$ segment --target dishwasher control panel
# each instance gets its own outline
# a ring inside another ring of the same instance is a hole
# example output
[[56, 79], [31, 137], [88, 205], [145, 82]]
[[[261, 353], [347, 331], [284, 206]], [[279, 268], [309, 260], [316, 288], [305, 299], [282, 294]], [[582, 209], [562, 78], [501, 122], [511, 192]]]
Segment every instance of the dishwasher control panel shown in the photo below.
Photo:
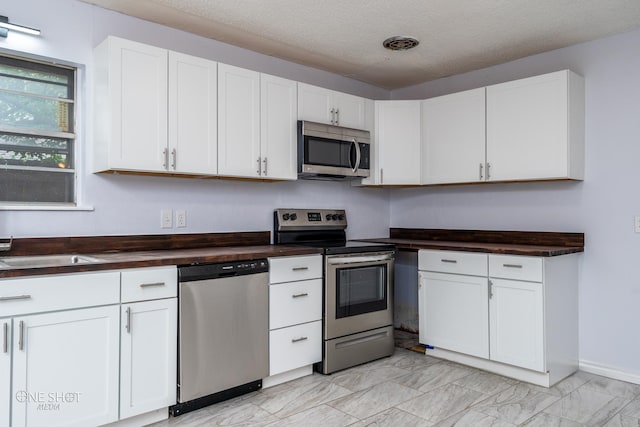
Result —
[[180, 266], [178, 270], [179, 276], [179, 282], [184, 282], [200, 280], [208, 280], [220, 278], [246, 275], [264, 273], [268, 273], [268, 261], [265, 259], [257, 259], [255, 260], [235, 261], [220, 263], [204, 264], [200, 264], [185, 266]]

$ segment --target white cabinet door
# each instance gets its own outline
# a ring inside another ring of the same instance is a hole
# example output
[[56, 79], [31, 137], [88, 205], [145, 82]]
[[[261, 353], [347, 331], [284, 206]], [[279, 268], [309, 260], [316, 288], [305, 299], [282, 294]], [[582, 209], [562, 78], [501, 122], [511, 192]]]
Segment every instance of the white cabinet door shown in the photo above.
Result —
[[167, 407], [176, 403], [177, 336], [177, 298], [170, 298], [122, 305], [121, 334], [120, 419]]
[[481, 277], [425, 272], [419, 272], [422, 303], [420, 307], [420, 342], [432, 346], [484, 358], [489, 358], [488, 303], [488, 281], [486, 277]]
[[322, 320], [317, 321], [270, 331], [269, 350], [269, 375], [274, 375], [322, 361]]
[[79, 426], [100, 425], [118, 420], [119, 305], [101, 307], [14, 318], [13, 355], [13, 392], [18, 393], [13, 401], [12, 426], [17, 427]]
[[357, 129], [367, 129], [367, 99], [360, 97], [344, 93], [302, 83], [298, 83], [298, 120], [304, 120]]
[[543, 287], [542, 283], [507, 280], [491, 278], [490, 320], [490, 359], [496, 361], [518, 366], [542, 372], [545, 372], [545, 361]]
[[11, 389], [11, 362], [12, 342], [11, 338], [12, 330], [12, 323], [11, 319], [0, 319], [0, 337], [2, 340], [0, 351], [0, 426], [10, 426]]
[[487, 157], [489, 181], [565, 178], [569, 173], [569, 118], [568, 71], [563, 71], [487, 87]]
[[297, 179], [297, 82], [265, 74], [260, 74], [261, 88], [261, 115], [260, 119], [261, 125], [261, 144], [262, 176], [271, 179], [286, 179], [293, 180]]
[[170, 51], [169, 57], [169, 171], [188, 173], [217, 174], [217, 63], [204, 59]]
[[336, 109], [336, 124], [343, 127], [358, 129], [366, 129], [366, 99], [361, 97], [356, 96], [339, 92], [333, 92], [334, 98], [334, 105]]
[[379, 166], [377, 183], [383, 185], [415, 185], [420, 184], [421, 178], [421, 105], [420, 101], [376, 101], [375, 106], [376, 123], [375, 142]]
[[302, 83], [298, 83], [298, 120], [303, 120], [321, 123], [334, 124], [335, 118], [335, 109], [332, 105], [333, 102], [330, 90]]
[[261, 173], [260, 144], [260, 76], [258, 72], [219, 63], [218, 68], [218, 171], [219, 175], [246, 177], [259, 177]]
[[459, 183], [484, 181], [485, 151], [485, 88], [472, 90], [425, 100], [422, 104], [422, 130], [423, 134], [422, 149], [422, 184], [429, 184]]
[[[109, 168], [142, 171], [165, 171], [165, 151], [167, 147], [167, 50], [117, 38], [111, 37], [107, 40], [108, 46], [108, 73], [107, 82], [109, 93], [108, 115], [104, 117], [96, 117], [96, 121], [110, 120], [109, 140], [104, 142], [109, 145]], [[98, 104], [105, 101], [97, 99]]]

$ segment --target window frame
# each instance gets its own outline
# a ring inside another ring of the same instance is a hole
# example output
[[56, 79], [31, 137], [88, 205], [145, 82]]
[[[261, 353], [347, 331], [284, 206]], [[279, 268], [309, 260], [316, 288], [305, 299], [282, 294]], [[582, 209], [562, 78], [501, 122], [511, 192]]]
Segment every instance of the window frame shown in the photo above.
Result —
[[[83, 153], [81, 138], [83, 125], [80, 112], [82, 103], [78, 96], [80, 92], [79, 88], [84, 79], [85, 66], [76, 63], [45, 57], [24, 52], [19, 52], [0, 48], [0, 55], [3, 59], [3, 63], [20, 66], [26, 61], [30, 69], [37, 71], [66, 74], [70, 77], [69, 82], [69, 97], [63, 101], [72, 105], [72, 114], [68, 120], [71, 124], [69, 132], [51, 131], [39, 131], [33, 128], [14, 128], [10, 126], [1, 126], [0, 130], [10, 133], [27, 136], [37, 136], [66, 139], [72, 144], [67, 154], [71, 161], [72, 168], [60, 170], [60, 173], [67, 173], [72, 175], [72, 182], [73, 192], [72, 201], [66, 202], [14, 201], [0, 200], [0, 211], [5, 210], [93, 210], [93, 207], [81, 206], [81, 182], [79, 178], [84, 167], [81, 154]], [[47, 169], [52, 173], [56, 169]], [[52, 97], [52, 101], [60, 99]], [[46, 100], [46, 95], [41, 97]]]

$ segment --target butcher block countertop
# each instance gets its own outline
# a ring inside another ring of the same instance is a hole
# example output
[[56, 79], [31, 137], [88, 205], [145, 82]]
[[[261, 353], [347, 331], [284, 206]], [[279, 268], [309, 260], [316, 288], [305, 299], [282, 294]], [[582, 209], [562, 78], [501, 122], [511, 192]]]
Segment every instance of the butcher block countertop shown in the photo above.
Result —
[[422, 249], [429, 249], [519, 255], [549, 257], [582, 252], [584, 251], [584, 233], [511, 231], [463, 230], [436, 229], [390, 228], [390, 238], [365, 239], [367, 241], [394, 244], [398, 249], [416, 251]]
[[53, 274], [61, 274], [170, 265], [185, 265], [222, 262], [273, 257], [320, 254], [322, 249], [309, 247], [288, 245], [270, 245], [270, 232], [244, 232], [242, 233], [220, 233], [128, 236], [97, 236], [79, 237], [14, 239], [11, 251], [0, 253], [0, 257], [66, 254], [77, 254], [98, 258], [98, 262], [49, 267], [29, 268], [0, 268], [0, 278]]

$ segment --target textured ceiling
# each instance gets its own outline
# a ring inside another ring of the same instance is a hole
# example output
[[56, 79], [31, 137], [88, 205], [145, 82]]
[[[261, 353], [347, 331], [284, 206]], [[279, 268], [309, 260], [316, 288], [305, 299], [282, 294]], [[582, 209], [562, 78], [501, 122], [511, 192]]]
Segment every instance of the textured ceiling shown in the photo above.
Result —
[[[494, 65], [530, 55], [634, 29], [640, 27], [640, 0], [306, 0], [84, 0], [85, 2], [273, 56], [329, 71], [384, 88], [393, 89]], [[420, 40], [419, 46], [409, 51], [392, 52], [382, 47], [382, 40], [394, 35], [409, 35]]]

